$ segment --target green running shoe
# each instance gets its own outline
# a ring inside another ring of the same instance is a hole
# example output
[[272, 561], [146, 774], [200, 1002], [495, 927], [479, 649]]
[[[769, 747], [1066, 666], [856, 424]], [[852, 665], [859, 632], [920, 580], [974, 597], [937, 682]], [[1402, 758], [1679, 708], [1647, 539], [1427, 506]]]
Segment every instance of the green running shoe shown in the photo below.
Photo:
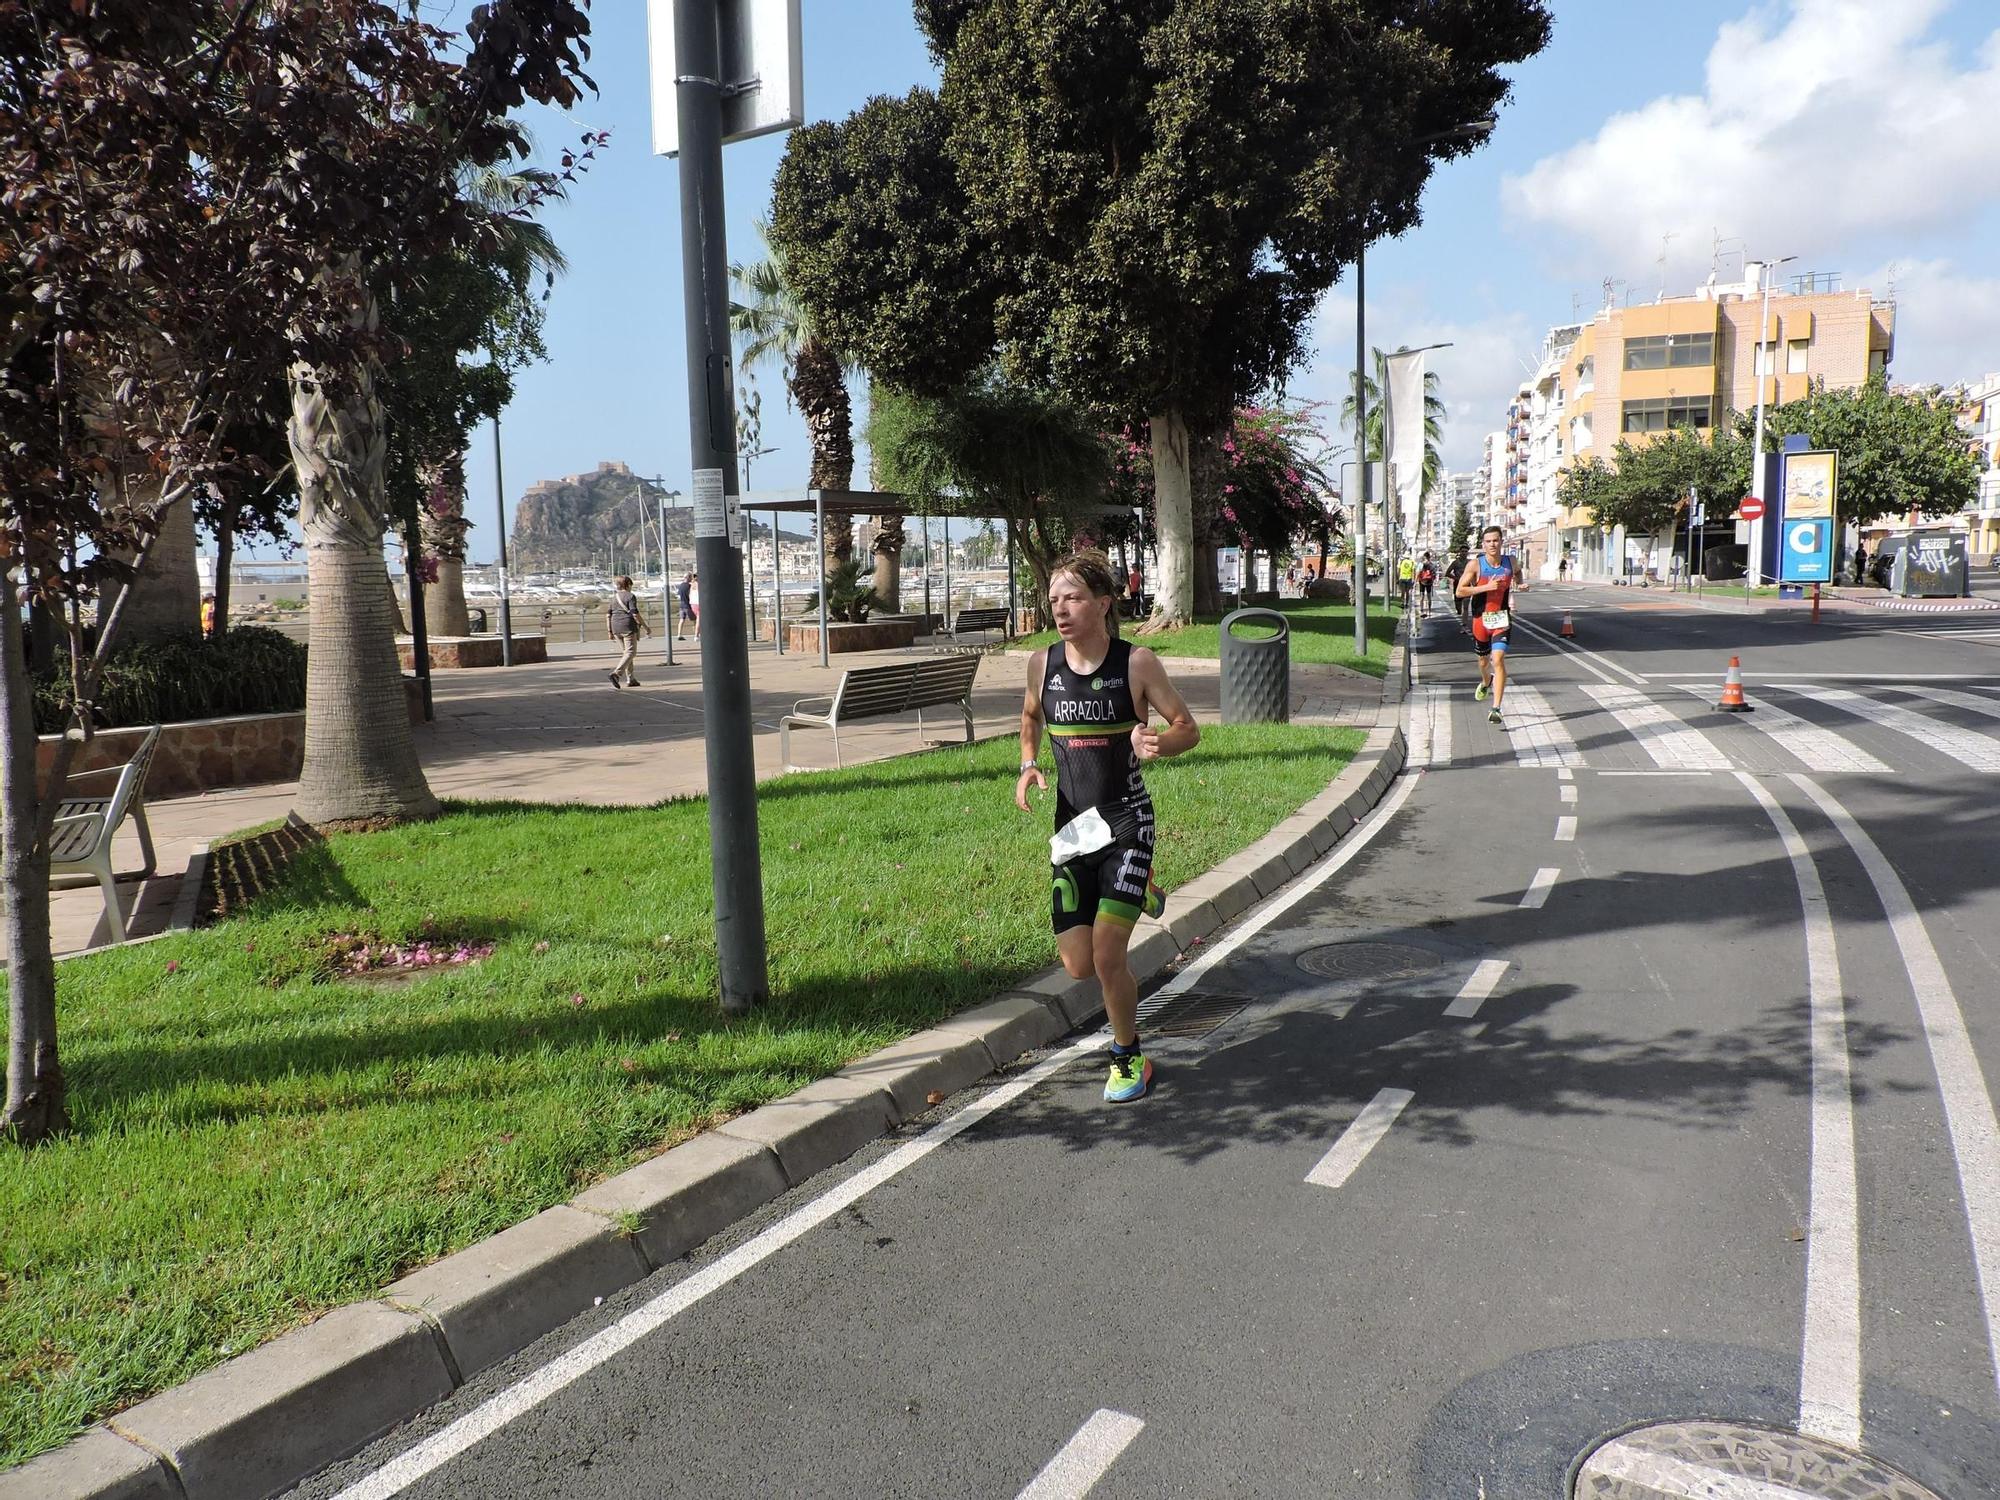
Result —
[[1121, 1054], [1113, 1052], [1103, 1097], [1108, 1102], [1128, 1102], [1138, 1099], [1148, 1092], [1153, 1078], [1153, 1064], [1140, 1053]]
[[1502, 724], [1502, 715], [1500, 710], [1497, 706], [1489, 712], [1488, 719], [1489, 723], [1497, 725]]
[[1144, 915], [1157, 920], [1164, 912], [1165, 892], [1149, 879], [1147, 890], [1143, 905]]
[[1475, 699], [1482, 702], [1488, 695], [1488, 686], [1483, 680], [1475, 690]]

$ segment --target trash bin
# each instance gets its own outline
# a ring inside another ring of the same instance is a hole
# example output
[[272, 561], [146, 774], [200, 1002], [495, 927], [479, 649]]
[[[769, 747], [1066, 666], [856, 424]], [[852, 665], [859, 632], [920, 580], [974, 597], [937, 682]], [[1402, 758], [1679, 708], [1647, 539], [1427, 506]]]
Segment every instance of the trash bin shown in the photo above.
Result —
[[[1234, 611], [1222, 620], [1220, 630], [1221, 721], [1225, 723], [1289, 722], [1289, 619], [1277, 610], [1253, 607]], [[1273, 627], [1276, 633], [1265, 638], [1238, 634], [1238, 627], [1245, 623]]]
[[486, 609], [482, 607], [474, 607], [468, 610], [468, 627], [472, 634], [484, 634], [488, 632], [488, 614]]

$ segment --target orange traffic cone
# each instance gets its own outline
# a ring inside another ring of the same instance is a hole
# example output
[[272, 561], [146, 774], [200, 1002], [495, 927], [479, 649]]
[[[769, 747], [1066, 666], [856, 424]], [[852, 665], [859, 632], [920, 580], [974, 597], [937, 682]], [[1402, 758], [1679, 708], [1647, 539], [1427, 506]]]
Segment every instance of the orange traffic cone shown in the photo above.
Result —
[[1742, 687], [1739, 657], [1732, 656], [1727, 667], [1721, 700], [1717, 706], [1722, 712], [1749, 712], [1755, 710], [1745, 700]]
[[1575, 634], [1570, 611], [1565, 610], [1559, 633], [1561, 637], [1573, 638]]

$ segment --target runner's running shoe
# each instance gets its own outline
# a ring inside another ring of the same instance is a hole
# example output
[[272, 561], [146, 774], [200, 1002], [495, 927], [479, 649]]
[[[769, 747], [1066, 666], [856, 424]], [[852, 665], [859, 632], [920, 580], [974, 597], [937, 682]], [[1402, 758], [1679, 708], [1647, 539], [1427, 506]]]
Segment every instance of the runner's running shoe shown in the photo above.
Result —
[[1128, 1102], [1140, 1098], [1149, 1090], [1154, 1071], [1152, 1063], [1137, 1051], [1127, 1054], [1113, 1053], [1103, 1097], [1108, 1102]]
[[1488, 685], [1482, 681], [1475, 690], [1475, 699], [1482, 702], [1488, 695]]
[[1489, 712], [1488, 719], [1489, 723], [1497, 725], [1502, 724], [1502, 715], [1500, 710], [1497, 706]]

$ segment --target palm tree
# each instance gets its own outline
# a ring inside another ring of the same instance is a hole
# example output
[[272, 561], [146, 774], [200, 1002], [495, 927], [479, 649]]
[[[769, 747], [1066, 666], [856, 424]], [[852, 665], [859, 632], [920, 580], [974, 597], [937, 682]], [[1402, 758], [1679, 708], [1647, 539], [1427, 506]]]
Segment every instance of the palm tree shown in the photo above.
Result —
[[[1420, 511], [1438, 491], [1442, 472], [1441, 447], [1443, 421], [1449, 409], [1438, 394], [1439, 377], [1435, 371], [1426, 371], [1424, 379], [1424, 453]], [[1374, 375], [1362, 382], [1368, 405], [1365, 451], [1368, 463], [1381, 462], [1385, 415], [1385, 404], [1382, 394], [1387, 384], [1387, 354], [1379, 348], [1373, 350]], [[1353, 391], [1354, 375], [1349, 373], [1350, 392], [1341, 403], [1341, 421], [1350, 434], [1354, 431], [1356, 400]], [[1357, 439], [1356, 448], [1364, 445]]]
[[[765, 254], [758, 262], [730, 264], [731, 279], [742, 299], [730, 302], [729, 323], [738, 343], [739, 366], [747, 372], [767, 360], [781, 365], [789, 398], [807, 424], [812, 451], [809, 487], [840, 490], [851, 488], [854, 463], [851, 401], [847, 387], [848, 363], [815, 333], [809, 316], [787, 279], [783, 258], [770, 244], [766, 224], [756, 224]], [[843, 523], [822, 540], [829, 570], [852, 557], [851, 529]]]

